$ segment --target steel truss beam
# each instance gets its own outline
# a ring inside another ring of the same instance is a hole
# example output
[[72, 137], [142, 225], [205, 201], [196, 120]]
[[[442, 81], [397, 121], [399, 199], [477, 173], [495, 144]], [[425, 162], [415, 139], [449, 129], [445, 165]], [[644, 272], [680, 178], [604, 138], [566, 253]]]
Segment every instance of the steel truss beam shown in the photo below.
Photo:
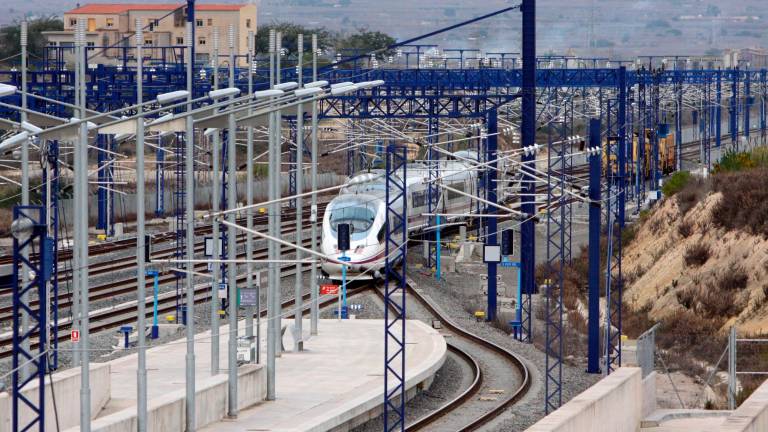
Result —
[[385, 338], [384, 395], [384, 428], [386, 432], [405, 430], [405, 371], [406, 323], [406, 264], [407, 242], [407, 181], [406, 170], [408, 158], [407, 146], [388, 145], [386, 160], [386, 210], [385, 277]]
[[[37, 311], [32, 308], [30, 302], [34, 293], [40, 300], [46, 296], [46, 283], [50, 278], [53, 269], [52, 260], [53, 243], [47, 236], [45, 206], [16, 206], [13, 210], [14, 230], [13, 249], [13, 320], [12, 339], [13, 343], [12, 366], [12, 431], [45, 430], [45, 376], [48, 365], [48, 346], [46, 342], [39, 343], [36, 350], [29, 349], [33, 342], [33, 335], [37, 335], [40, 341], [47, 341], [47, 302], [39, 301]], [[25, 394], [24, 387], [34, 382], [38, 385], [37, 391], [30, 395]], [[29, 328], [22, 329], [21, 320], [23, 314], [29, 317]], [[27, 257], [35, 255], [35, 248], [40, 252], [37, 260], [32, 260]], [[26, 283], [21, 281], [22, 272], [30, 275]]]

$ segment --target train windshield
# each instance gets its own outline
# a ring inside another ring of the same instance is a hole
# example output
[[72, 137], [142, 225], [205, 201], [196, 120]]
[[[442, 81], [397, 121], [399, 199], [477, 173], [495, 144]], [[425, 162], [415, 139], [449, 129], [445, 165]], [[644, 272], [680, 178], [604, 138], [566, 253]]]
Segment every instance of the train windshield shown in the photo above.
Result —
[[351, 233], [359, 233], [367, 231], [370, 229], [375, 219], [375, 214], [372, 209], [364, 206], [345, 206], [333, 209], [330, 218], [331, 229], [335, 232], [339, 223], [346, 223], [350, 224]]

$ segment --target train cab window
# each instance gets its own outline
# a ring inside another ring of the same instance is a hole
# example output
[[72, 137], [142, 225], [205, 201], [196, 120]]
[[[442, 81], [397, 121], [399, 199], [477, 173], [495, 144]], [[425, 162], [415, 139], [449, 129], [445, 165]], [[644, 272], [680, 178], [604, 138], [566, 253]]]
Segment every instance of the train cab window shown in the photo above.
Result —
[[346, 223], [350, 224], [350, 228], [351, 234], [365, 232], [370, 229], [375, 219], [375, 214], [373, 210], [367, 207], [361, 206], [349, 206], [333, 209], [330, 218], [330, 223], [334, 233], [338, 224], [342, 223]]
[[386, 224], [382, 226], [377, 235], [377, 238], [379, 243], [383, 243], [385, 241], [386, 233], [386, 228], [387, 228]]

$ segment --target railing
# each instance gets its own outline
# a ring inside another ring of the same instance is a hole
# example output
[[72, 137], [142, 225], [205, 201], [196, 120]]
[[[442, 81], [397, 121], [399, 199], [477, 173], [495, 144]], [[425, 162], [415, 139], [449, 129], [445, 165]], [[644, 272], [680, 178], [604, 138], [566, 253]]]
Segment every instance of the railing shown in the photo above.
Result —
[[637, 339], [637, 362], [642, 371], [642, 377], [644, 378], [655, 370], [655, 336], [656, 330], [661, 326], [658, 323], [640, 335]]

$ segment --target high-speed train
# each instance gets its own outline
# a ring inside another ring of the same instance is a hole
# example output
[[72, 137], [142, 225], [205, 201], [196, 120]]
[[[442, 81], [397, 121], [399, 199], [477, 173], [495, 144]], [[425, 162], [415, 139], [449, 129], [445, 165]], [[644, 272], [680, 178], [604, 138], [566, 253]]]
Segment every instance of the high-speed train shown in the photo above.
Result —
[[[372, 170], [349, 178], [338, 195], [328, 205], [323, 218], [321, 249], [324, 255], [335, 258], [342, 257], [338, 247], [337, 226], [342, 223], [350, 224], [350, 250], [345, 252], [348, 258], [347, 273], [349, 278], [365, 279], [380, 278], [385, 264], [386, 210], [386, 183], [384, 170]], [[454, 191], [461, 191], [475, 196], [478, 185], [477, 170], [470, 161], [477, 161], [477, 153], [472, 151], [459, 151], [454, 160], [440, 161], [439, 173], [442, 184], [455, 190], [453, 191], [438, 187], [437, 211], [446, 214], [469, 214], [476, 203], [471, 198]], [[428, 166], [423, 163], [409, 163], [406, 168], [408, 230], [409, 234], [422, 231], [428, 225], [429, 217], [422, 215], [428, 212]], [[322, 264], [322, 270], [330, 279], [341, 279], [342, 272], [341, 265], [336, 262], [325, 260]], [[446, 217], [442, 222], [449, 223], [461, 217]], [[395, 205], [402, 209], [402, 199]]]

